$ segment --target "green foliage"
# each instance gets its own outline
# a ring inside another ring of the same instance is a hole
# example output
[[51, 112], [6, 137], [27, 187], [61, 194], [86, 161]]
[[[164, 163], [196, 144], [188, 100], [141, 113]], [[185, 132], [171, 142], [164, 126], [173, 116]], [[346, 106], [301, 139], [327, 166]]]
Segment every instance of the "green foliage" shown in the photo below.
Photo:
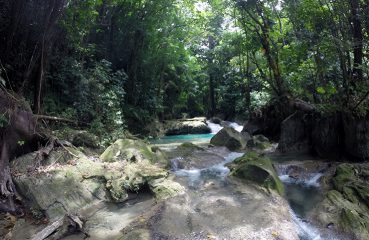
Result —
[[[144, 127], [158, 118], [162, 120], [181, 117], [185, 115], [191, 116], [219, 114], [230, 120], [240, 116], [247, 117], [252, 111], [281, 96], [288, 95], [322, 106], [324, 112], [329, 104], [334, 109], [344, 109], [365, 115], [369, 101], [365, 98], [368, 90], [369, 62], [365, 53], [369, 35], [367, 10], [369, 5], [364, 1], [358, 1], [357, 16], [353, 16], [352, 1], [321, 1], [315, 0], [281, 1], [180, 0], [176, 1], [91, 0], [81, 1], [73, 0], [60, 7], [60, 13], [50, 25], [45, 23], [49, 1], [32, 1], [24, 5], [9, 2], [9, 9], [3, 9], [9, 16], [8, 20], [1, 14], [5, 26], [0, 28], [0, 37], [5, 40], [0, 49], [5, 54], [1, 55], [0, 86], [10, 88], [17, 92], [23, 91], [28, 100], [35, 98], [38, 89], [41, 36], [46, 36], [47, 42], [44, 63], [45, 79], [42, 91], [44, 113], [76, 120], [90, 126], [92, 131], [102, 139], [114, 138], [128, 128], [135, 133], [141, 133]], [[359, 21], [362, 40], [354, 32], [354, 18]], [[7, 125], [6, 119], [0, 117], [0, 126]], [[15, 16], [27, 10], [34, 10], [30, 14]], [[10, 23], [17, 23], [16, 28]], [[46, 33], [44, 26], [49, 26]]]
[[7, 114], [0, 114], [0, 128], [4, 128], [5, 127], [9, 124], [9, 120], [7, 116], [5, 115]]

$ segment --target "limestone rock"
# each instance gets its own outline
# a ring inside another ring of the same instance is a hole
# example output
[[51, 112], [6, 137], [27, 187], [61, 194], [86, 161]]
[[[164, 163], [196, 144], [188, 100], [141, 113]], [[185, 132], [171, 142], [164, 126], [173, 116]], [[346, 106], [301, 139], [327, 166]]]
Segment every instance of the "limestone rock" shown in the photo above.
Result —
[[215, 147], [211, 149], [202, 148], [191, 143], [183, 143], [175, 149], [170, 153], [171, 159], [172, 168], [177, 169], [188, 169], [186, 170], [195, 169], [201, 169], [209, 167], [215, 164], [218, 164], [224, 161], [224, 157], [230, 153], [228, 149], [224, 147]]
[[247, 141], [247, 147], [251, 148], [255, 150], [264, 150], [271, 147], [271, 145], [269, 141], [269, 139], [262, 135], [256, 135]]
[[307, 123], [304, 120], [304, 113], [300, 112], [296, 112], [287, 118], [281, 123], [281, 131], [279, 143], [278, 150], [282, 152], [307, 152], [309, 149], [308, 135], [309, 135], [308, 129], [306, 126]]
[[[123, 202], [127, 200], [130, 192], [138, 192], [143, 188], [150, 185], [157, 199], [167, 198], [175, 195], [181, 191], [181, 186], [166, 179], [168, 175], [168, 171], [153, 163], [159, 159], [158, 155], [151, 151], [150, 147], [139, 141], [127, 140], [121, 140], [114, 144], [105, 155], [106, 159], [111, 160], [107, 162], [103, 162], [99, 159], [88, 157], [74, 148], [62, 148], [53, 150], [50, 154], [41, 164], [37, 169], [33, 168], [34, 164], [36, 153], [31, 153], [14, 160], [11, 165], [14, 176], [14, 181], [20, 194], [27, 198], [30, 207], [36, 211], [41, 212], [45, 212], [48, 217], [52, 219], [62, 216], [66, 213], [73, 213], [100, 201], [111, 202]], [[107, 156], [114, 156], [111, 159]], [[116, 146], [121, 147], [116, 150]]]
[[354, 236], [358, 239], [369, 239], [369, 188], [366, 181], [369, 179], [369, 164], [349, 164], [345, 163], [338, 166], [335, 174], [332, 180], [333, 185], [333, 189], [328, 192], [325, 199], [316, 209], [316, 218], [324, 225], [332, 225], [338, 229]]
[[367, 159], [369, 156], [369, 120], [364, 118], [362, 119], [355, 118], [351, 116], [347, 115], [343, 117], [343, 121], [345, 137], [345, 149], [347, 153], [354, 157], [362, 159]]
[[247, 142], [243, 135], [234, 129], [230, 127], [225, 127], [220, 131], [211, 139], [210, 143], [216, 146], [226, 146], [229, 150], [233, 151], [243, 149], [247, 146]]
[[241, 157], [237, 159], [232, 163], [228, 165], [231, 171], [231, 175], [245, 180], [251, 181], [263, 187], [277, 191], [281, 196], [284, 192], [284, 187], [277, 174], [274, 167], [271, 162], [270, 158], [263, 157], [253, 152], [250, 152]]
[[124, 161], [136, 162], [140, 162], [146, 160], [152, 163], [160, 163], [164, 164], [167, 163], [167, 160], [163, 154], [158, 154], [154, 152], [151, 147], [141, 140], [123, 139], [119, 139], [105, 150], [100, 157], [101, 160], [105, 162]]
[[311, 143], [312, 147], [314, 151], [319, 157], [326, 158], [332, 158], [334, 159], [339, 157], [343, 153], [342, 142], [343, 137], [342, 136], [342, 128], [341, 117], [337, 114], [327, 115], [319, 114], [315, 114], [312, 120]]
[[176, 196], [180, 194], [184, 193], [185, 190], [183, 186], [176, 182], [167, 179], [161, 178], [162, 179], [158, 179], [150, 181], [149, 184], [150, 188], [154, 193], [157, 200], [162, 200]]
[[99, 142], [98, 137], [86, 131], [78, 131], [74, 136], [72, 142], [73, 145], [77, 147], [83, 147], [94, 148], [98, 148], [99, 146]]
[[206, 122], [206, 118], [204, 118], [198, 117], [200, 118], [184, 119], [182, 120], [168, 121], [166, 125], [166, 129], [165, 134], [168, 135], [172, 135], [191, 134], [202, 134], [211, 133], [211, 129], [207, 126]]

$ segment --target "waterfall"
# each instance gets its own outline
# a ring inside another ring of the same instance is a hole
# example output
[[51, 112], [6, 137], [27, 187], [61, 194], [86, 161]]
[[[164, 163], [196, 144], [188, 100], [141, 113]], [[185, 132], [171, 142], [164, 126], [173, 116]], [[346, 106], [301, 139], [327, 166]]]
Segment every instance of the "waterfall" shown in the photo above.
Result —
[[208, 126], [211, 130], [212, 135], [213, 134], [217, 134], [223, 127], [221, 125], [213, 123], [209, 121], [206, 122]]
[[[209, 121], [206, 122], [208, 126], [211, 130], [212, 135], [213, 134], [217, 134], [222, 128], [223, 130], [223, 126], [219, 125], [221, 124], [216, 124]], [[234, 128], [236, 131], [241, 132], [243, 130], [243, 126], [238, 124], [239, 123], [233, 122], [229, 122], [223, 121], [224, 125]]]
[[243, 130], [243, 126], [238, 124], [239, 123], [233, 122], [232, 122], [228, 125], [233, 128], [237, 131], [240, 132]]

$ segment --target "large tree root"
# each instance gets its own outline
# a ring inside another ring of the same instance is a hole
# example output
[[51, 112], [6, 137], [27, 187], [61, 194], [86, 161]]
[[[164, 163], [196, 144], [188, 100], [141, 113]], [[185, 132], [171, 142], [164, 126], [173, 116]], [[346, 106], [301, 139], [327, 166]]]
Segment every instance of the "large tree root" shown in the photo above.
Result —
[[3, 171], [1, 176], [0, 177], [0, 196], [3, 196], [4, 198], [1, 202], [1, 198], [0, 200], [0, 211], [13, 213], [17, 213], [18, 211], [15, 206], [14, 201], [14, 196], [18, 196], [14, 183], [13, 183], [9, 167], [6, 167]]

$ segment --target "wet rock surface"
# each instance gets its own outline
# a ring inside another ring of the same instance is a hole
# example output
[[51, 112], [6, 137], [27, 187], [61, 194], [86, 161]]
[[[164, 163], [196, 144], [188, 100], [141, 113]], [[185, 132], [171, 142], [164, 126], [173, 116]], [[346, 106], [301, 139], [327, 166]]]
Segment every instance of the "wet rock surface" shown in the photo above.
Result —
[[238, 178], [253, 182], [267, 189], [276, 191], [283, 196], [284, 188], [282, 183], [280, 180], [270, 159], [266, 157], [261, 156], [254, 152], [249, 152], [228, 165], [231, 171], [231, 176], [234, 176]]
[[369, 163], [359, 164], [351, 164], [345, 163], [339, 165], [336, 170], [335, 174], [332, 179], [332, 189], [327, 193], [323, 202], [318, 207], [316, 213], [316, 217], [322, 224], [345, 232], [357, 239], [369, 239], [369, 189], [368, 185], [369, 173]]
[[175, 149], [168, 153], [167, 153], [171, 160], [172, 168], [176, 170], [177, 169], [184, 169], [188, 170], [193, 169], [202, 169], [208, 167], [212, 165], [218, 164], [224, 161], [224, 157], [228, 155], [230, 152], [227, 148], [223, 147], [217, 147], [209, 148], [199, 147], [193, 144], [189, 143], [183, 143]]
[[206, 183], [196, 189], [190, 190], [183, 196], [173, 198], [156, 206], [152, 211], [144, 215], [138, 220], [126, 228], [122, 229], [123, 235], [120, 239], [216, 239], [267, 239], [281, 239], [290, 240], [299, 239], [289, 215], [288, 206], [286, 202], [278, 195], [270, 195], [263, 192], [252, 186], [248, 186], [238, 181], [233, 181], [225, 185], [214, 182], [210, 183]]
[[[36, 169], [32, 167], [37, 153], [27, 154], [13, 161], [12, 168], [14, 177], [19, 193], [25, 197], [34, 217], [44, 218], [54, 221], [66, 214], [77, 214], [94, 210], [100, 203], [104, 206], [124, 203], [136, 198], [140, 192], [153, 193], [157, 202], [184, 193], [184, 187], [168, 178], [168, 171], [160, 167], [159, 161], [160, 157], [147, 146], [140, 142], [136, 144], [130, 140], [121, 140], [107, 149], [104, 159], [110, 161], [104, 162], [97, 158], [86, 156], [74, 148], [66, 147], [53, 150], [50, 154]], [[30, 236], [35, 232], [35, 227], [29, 227], [33, 230], [29, 232]], [[14, 239], [25, 239], [23, 235]], [[126, 143], [123, 148], [119, 143]], [[122, 213], [118, 208], [118, 213]]]
[[211, 140], [210, 143], [216, 146], [223, 146], [227, 147], [230, 151], [240, 150], [245, 148], [247, 144], [247, 142], [251, 137], [246, 133], [242, 134], [231, 127], [225, 127], [217, 133]]
[[343, 115], [343, 125], [345, 136], [344, 140], [345, 148], [346, 152], [352, 156], [361, 159], [368, 159], [369, 155], [369, 121], [368, 117], [364, 118], [355, 118], [348, 115]]

